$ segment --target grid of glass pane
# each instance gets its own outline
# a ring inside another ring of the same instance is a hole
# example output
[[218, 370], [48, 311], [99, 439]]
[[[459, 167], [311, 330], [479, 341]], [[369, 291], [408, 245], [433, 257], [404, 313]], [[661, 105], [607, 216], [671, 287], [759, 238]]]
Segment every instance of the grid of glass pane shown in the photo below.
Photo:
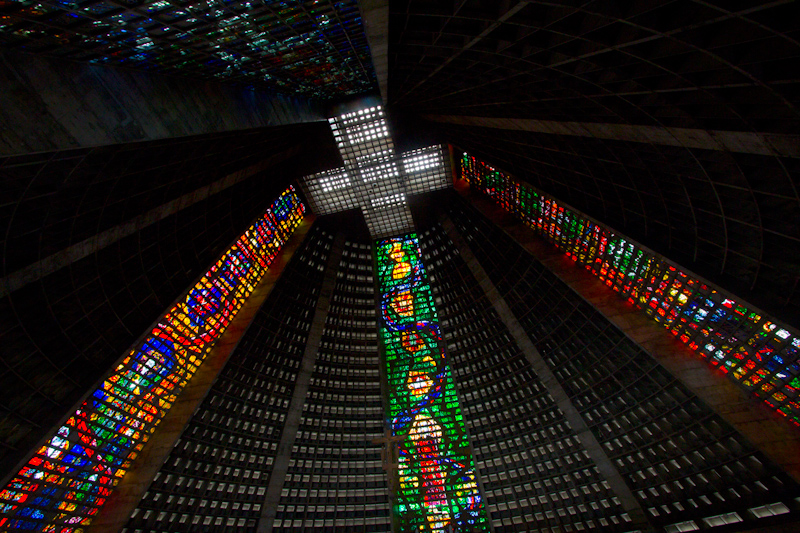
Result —
[[44, 0], [36, 3], [12, 2], [7, 5], [0, 31], [0, 42], [20, 50], [59, 56], [73, 60], [151, 70], [207, 79], [221, 79], [324, 99], [369, 91], [376, 87], [375, 73], [356, 0], [331, 0], [268, 2], [252, 2], [248, 0], [178, 2], [167, 0], [124, 1], [80, 0], [71, 2]]
[[375, 106], [341, 115], [329, 120], [333, 134], [345, 163], [345, 167], [358, 177], [352, 194], [357, 196], [371, 234], [375, 237], [379, 237], [409, 232], [414, 228], [406, 197], [406, 189], [402, 178], [386, 120], [381, 106]]
[[328, 119], [345, 165], [344, 169], [337, 169], [306, 177], [302, 181], [309, 200], [316, 213], [322, 215], [340, 211], [360, 206], [372, 236], [378, 238], [410, 232], [413, 228], [413, 222], [407, 201], [407, 195], [422, 193], [450, 186], [447, 160], [443, 146], [433, 146], [415, 150], [396, 156], [382, 106], [375, 106]]
[[311, 209], [318, 215], [326, 215], [359, 207], [358, 197], [354, 193], [354, 179], [348, 171], [342, 168], [325, 171], [304, 178], [304, 187]]
[[389, 391], [389, 413], [393, 435], [404, 437], [398, 441], [399, 457], [397, 468], [396, 514], [400, 531], [489, 531], [485, 510], [478, 486], [473, 459], [451, 373], [446, 361], [442, 339], [432, 295], [421, 260], [418, 240], [415, 233], [404, 236], [379, 241], [375, 248], [378, 281], [381, 295], [381, 338], [385, 352]]
[[378, 237], [397, 234], [398, 230], [402, 231], [413, 227], [413, 220], [409, 209], [404, 197], [395, 205], [387, 205], [380, 208], [372, 209], [361, 208], [371, 235]]
[[0, 493], [0, 526], [4, 529], [72, 533], [89, 524], [142, 449], [150, 436], [228, 325], [302, 219], [305, 209], [291, 186], [272, 205], [265, 215], [246, 231], [237, 241], [158, 323], [144, 340], [135, 346], [116, 368], [36, 453]]
[[693, 350], [794, 423], [800, 426], [800, 364], [797, 360], [800, 353], [800, 335], [721, 290], [648, 250], [639, 244], [559, 202], [528, 185], [516, 182], [509, 176], [464, 153], [461, 160], [461, 173], [473, 189], [486, 194], [599, 278], [609, 287], [626, 297]]
[[330, 126], [344, 160], [346, 166], [365, 167], [375, 160], [374, 154], [394, 155], [394, 144], [390, 135], [382, 106], [378, 105], [345, 114], [329, 119]]
[[408, 194], [417, 194], [449, 187], [451, 183], [447, 161], [447, 154], [444, 146], [435, 145], [402, 153], [401, 157], [403, 170]]

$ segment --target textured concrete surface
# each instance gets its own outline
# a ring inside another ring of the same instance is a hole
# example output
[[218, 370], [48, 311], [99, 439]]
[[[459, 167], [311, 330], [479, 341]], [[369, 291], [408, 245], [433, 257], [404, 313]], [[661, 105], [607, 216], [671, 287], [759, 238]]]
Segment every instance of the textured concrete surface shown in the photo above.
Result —
[[498, 129], [511, 130], [622, 141], [637, 142], [691, 148], [788, 157], [800, 157], [800, 135], [738, 131], [725, 131], [607, 123], [568, 122], [528, 119], [469, 116], [425, 115], [426, 119], [436, 122]]
[[252, 322], [256, 314], [276, 284], [285, 267], [312, 226], [313, 214], [305, 218], [254, 290], [252, 294], [213, 348], [145, 446], [142, 453], [122, 480], [90, 526], [86, 528], [86, 533], [113, 533], [122, 529], [176, 443], [191, 417], [204, 398]]
[[215, 182], [174, 199], [131, 219], [127, 222], [113, 227], [14, 272], [0, 280], [0, 297], [23, 287], [75, 262], [87, 257], [116, 242], [197, 203], [281, 162], [300, 153], [300, 147], [296, 146], [288, 150], [266, 158], [261, 162], [226, 176]]
[[304, 98], [284, 96], [262, 90], [253, 90], [236, 86], [105, 66], [90, 65], [17, 52], [0, 55], [0, 82], [3, 86], [4, 101], [0, 111], [0, 155], [7, 155], [158, 139], [323, 120], [321, 109]]
[[372, 58], [373, 64], [377, 77], [381, 95], [384, 104], [388, 103], [388, 49], [389, 31], [388, 27], [389, 9], [388, 0], [360, 0], [359, 6]]

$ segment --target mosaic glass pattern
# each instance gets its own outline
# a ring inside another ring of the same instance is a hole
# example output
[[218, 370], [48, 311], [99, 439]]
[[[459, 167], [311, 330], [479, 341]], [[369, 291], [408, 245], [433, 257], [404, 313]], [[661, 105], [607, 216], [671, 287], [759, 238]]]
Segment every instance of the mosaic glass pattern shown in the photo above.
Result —
[[117, 1], [80, 0], [47, 0], [36, 2], [10, 0], [3, 3], [5, 9], [0, 18], [0, 41], [5, 47], [92, 63], [124, 66], [206, 79], [220, 79], [322, 99], [367, 92], [378, 87], [356, 0], [290, 0], [254, 2], [247, 0], [195, 0], [186, 2], [173, 0]]
[[487, 195], [557, 247], [573, 260], [583, 265], [607, 285], [637, 306], [710, 363], [795, 424], [800, 426], [800, 362], [800, 336], [739, 300], [624, 236], [572, 209], [526, 184], [521, 184], [507, 175], [464, 153], [461, 160], [461, 173], [472, 189]]
[[302, 219], [305, 208], [291, 186], [272, 205], [265, 215], [246, 231], [185, 296], [166, 313], [143, 341], [133, 348], [116, 368], [35, 454], [0, 493], [0, 530], [20, 530], [59, 533], [76, 533], [89, 524], [142, 449], [147, 440], [228, 325]]
[[376, 247], [378, 278], [381, 295], [381, 336], [385, 352], [389, 389], [390, 416], [393, 436], [400, 436], [398, 455], [396, 515], [402, 532], [433, 531], [488, 531], [486, 514], [477, 483], [474, 464], [452, 377], [445, 358], [440, 329], [431, 291], [421, 260], [417, 235], [413, 234], [379, 241]]

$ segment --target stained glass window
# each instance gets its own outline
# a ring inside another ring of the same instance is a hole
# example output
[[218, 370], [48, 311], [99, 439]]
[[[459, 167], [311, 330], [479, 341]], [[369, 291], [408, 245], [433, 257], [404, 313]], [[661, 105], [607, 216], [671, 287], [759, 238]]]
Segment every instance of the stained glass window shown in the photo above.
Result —
[[0, 529], [72, 533], [89, 524], [142, 449], [148, 439], [217, 340], [236, 314], [302, 219], [305, 207], [290, 186], [272, 205], [265, 215], [253, 224], [182, 299], [166, 313], [143, 341], [135, 346], [116, 368], [35, 454], [0, 493]]
[[380, 241], [376, 245], [377, 266], [381, 297], [381, 336], [386, 358], [392, 431], [394, 436], [405, 436], [399, 442], [396, 513], [402, 532], [421, 531], [488, 531], [487, 519], [477, 483], [474, 464], [452, 377], [446, 360], [434, 302], [422, 263], [416, 233]]
[[76, 61], [121, 66], [188, 76], [194, 78], [225, 80], [319, 99], [326, 99], [367, 92], [376, 88], [376, 79], [358, 5], [355, 0], [293, 0], [254, 2], [250, 0], [190, 1], [151, 0], [115, 2], [90, 0], [44, 0], [40, 2], [6, 2], [0, 30], [0, 43], [28, 52], [49, 54]]
[[461, 173], [472, 189], [487, 195], [596, 276], [650, 316], [693, 350], [794, 423], [800, 426], [800, 362], [800, 337], [776, 321], [637, 243], [526, 184], [517, 182], [507, 175], [464, 153], [461, 160]]

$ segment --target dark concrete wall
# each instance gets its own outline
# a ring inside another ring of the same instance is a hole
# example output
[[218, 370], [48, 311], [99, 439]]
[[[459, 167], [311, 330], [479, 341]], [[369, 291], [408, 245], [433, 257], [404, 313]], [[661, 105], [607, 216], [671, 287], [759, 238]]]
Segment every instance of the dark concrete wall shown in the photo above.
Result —
[[0, 155], [7, 155], [176, 137], [324, 120], [318, 105], [303, 98], [283, 96], [263, 90], [253, 90], [228, 84], [190, 79], [104, 66], [91, 65], [28, 54], [16, 52], [0, 55], [0, 84], [4, 100], [0, 110]]
[[314, 166], [335, 157], [335, 148], [326, 124], [316, 123], [211, 135], [0, 158], [0, 181], [5, 185], [0, 203], [0, 252], [3, 290], [0, 294], [0, 472], [0, 477], [8, 473], [126, 350], [202, 272], [209, 267], [294, 178], [320, 169]]

